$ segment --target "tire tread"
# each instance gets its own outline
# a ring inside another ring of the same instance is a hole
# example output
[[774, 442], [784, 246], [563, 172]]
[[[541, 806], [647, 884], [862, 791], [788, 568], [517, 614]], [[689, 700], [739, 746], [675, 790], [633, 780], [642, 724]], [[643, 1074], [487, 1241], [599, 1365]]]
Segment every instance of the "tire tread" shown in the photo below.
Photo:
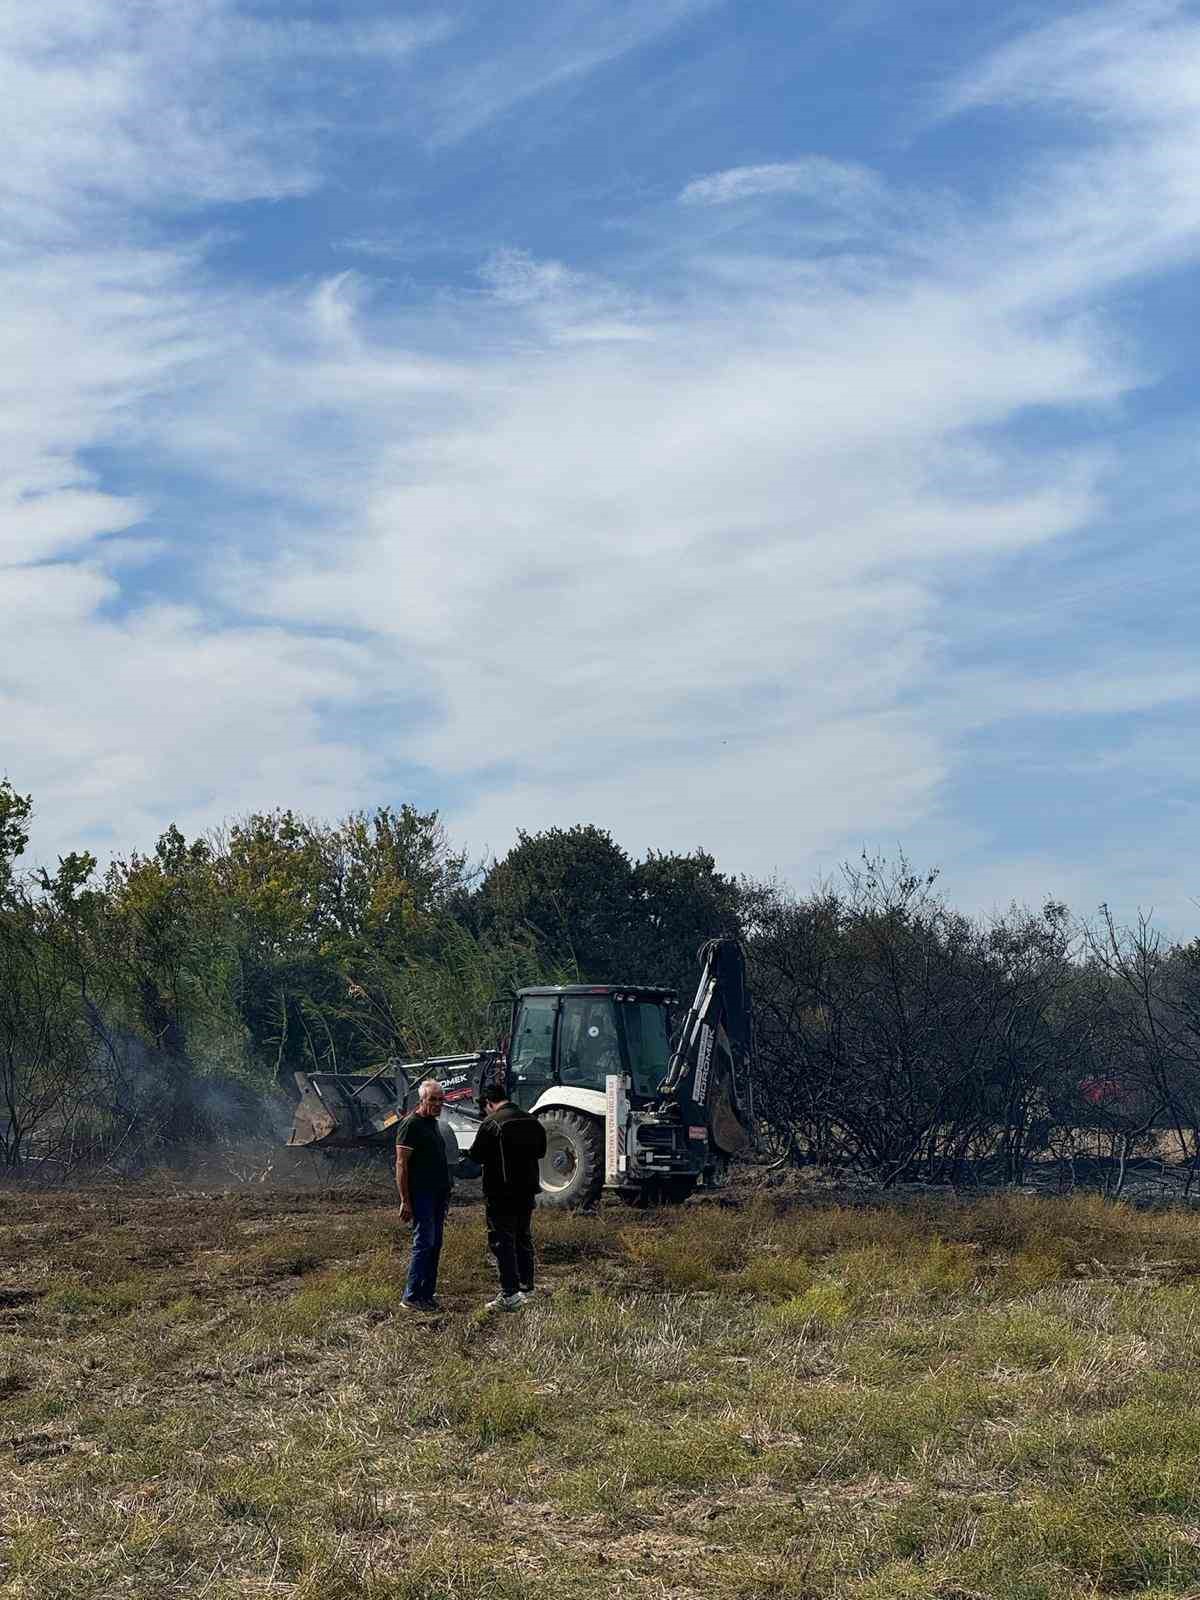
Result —
[[578, 1182], [562, 1193], [552, 1193], [544, 1190], [537, 1196], [537, 1205], [544, 1209], [579, 1209], [596, 1204], [604, 1185], [604, 1142], [602, 1126], [593, 1119], [565, 1108], [552, 1107], [540, 1116], [545, 1125], [552, 1120], [569, 1133], [579, 1153], [578, 1166], [580, 1177]]

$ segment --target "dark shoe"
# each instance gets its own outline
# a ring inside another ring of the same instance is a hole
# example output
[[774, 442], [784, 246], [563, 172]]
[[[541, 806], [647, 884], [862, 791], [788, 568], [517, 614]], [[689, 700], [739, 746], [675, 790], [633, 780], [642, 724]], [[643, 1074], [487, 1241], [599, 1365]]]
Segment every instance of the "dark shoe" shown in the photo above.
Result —
[[402, 1308], [411, 1312], [426, 1312], [435, 1311], [440, 1309], [432, 1299], [410, 1299], [404, 1296], [401, 1301]]

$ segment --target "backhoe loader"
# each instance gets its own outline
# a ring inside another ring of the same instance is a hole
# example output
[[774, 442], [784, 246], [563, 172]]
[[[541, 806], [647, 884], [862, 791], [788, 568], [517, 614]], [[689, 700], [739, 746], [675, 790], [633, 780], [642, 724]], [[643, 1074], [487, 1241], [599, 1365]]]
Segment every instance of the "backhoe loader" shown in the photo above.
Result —
[[482, 1090], [499, 1080], [515, 1102], [544, 1121], [548, 1147], [542, 1163], [540, 1206], [587, 1208], [608, 1188], [634, 1204], [682, 1202], [698, 1187], [720, 1187], [727, 1178], [731, 1158], [748, 1149], [752, 1138], [751, 1072], [753, 1043], [743, 952], [737, 940], [712, 939], [700, 950], [701, 974], [696, 995], [671, 1041], [675, 991], [636, 984], [582, 984], [523, 988], [513, 997], [508, 1035], [500, 1048], [461, 1055], [391, 1061], [369, 1076], [296, 1072], [299, 1093], [289, 1145], [330, 1149], [391, 1144], [398, 1121], [413, 1104], [420, 1080], [436, 1076], [446, 1089], [441, 1125], [453, 1169], [468, 1175], [459, 1158], [483, 1119]]

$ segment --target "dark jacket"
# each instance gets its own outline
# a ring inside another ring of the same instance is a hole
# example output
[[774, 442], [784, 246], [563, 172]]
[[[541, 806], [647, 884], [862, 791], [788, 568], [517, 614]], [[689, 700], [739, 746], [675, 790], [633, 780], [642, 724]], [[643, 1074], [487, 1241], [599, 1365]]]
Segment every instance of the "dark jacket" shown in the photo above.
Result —
[[468, 1152], [468, 1158], [480, 1164], [485, 1197], [494, 1203], [521, 1205], [531, 1203], [540, 1189], [539, 1163], [546, 1150], [546, 1136], [541, 1121], [509, 1102], [500, 1106], [483, 1122]]

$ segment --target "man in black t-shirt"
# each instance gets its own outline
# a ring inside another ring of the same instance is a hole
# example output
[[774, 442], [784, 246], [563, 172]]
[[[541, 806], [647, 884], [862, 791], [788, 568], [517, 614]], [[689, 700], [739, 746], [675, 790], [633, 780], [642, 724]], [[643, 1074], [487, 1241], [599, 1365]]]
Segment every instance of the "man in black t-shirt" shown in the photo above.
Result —
[[446, 1148], [438, 1122], [444, 1098], [442, 1085], [435, 1080], [424, 1080], [419, 1087], [417, 1108], [398, 1125], [396, 1140], [396, 1179], [401, 1201], [401, 1220], [412, 1223], [412, 1251], [403, 1305], [412, 1310], [438, 1309], [435, 1294], [440, 1253], [451, 1184]]
[[489, 1304], [494, 1309], [517, 1310], [534, 1289], [535, 1259], [531, 1233], [532, 1214], [540, 1187], [539, 1163], [547, 1148], [543, 1123], [511, 1103], [504, 1088], [494, 1084], [483, 1091], [483, 1101], [488, 1113], [467, 1155], [481, 1166], [490, 1249], [495, 1257], [500, 1279], [500, 1294]]

